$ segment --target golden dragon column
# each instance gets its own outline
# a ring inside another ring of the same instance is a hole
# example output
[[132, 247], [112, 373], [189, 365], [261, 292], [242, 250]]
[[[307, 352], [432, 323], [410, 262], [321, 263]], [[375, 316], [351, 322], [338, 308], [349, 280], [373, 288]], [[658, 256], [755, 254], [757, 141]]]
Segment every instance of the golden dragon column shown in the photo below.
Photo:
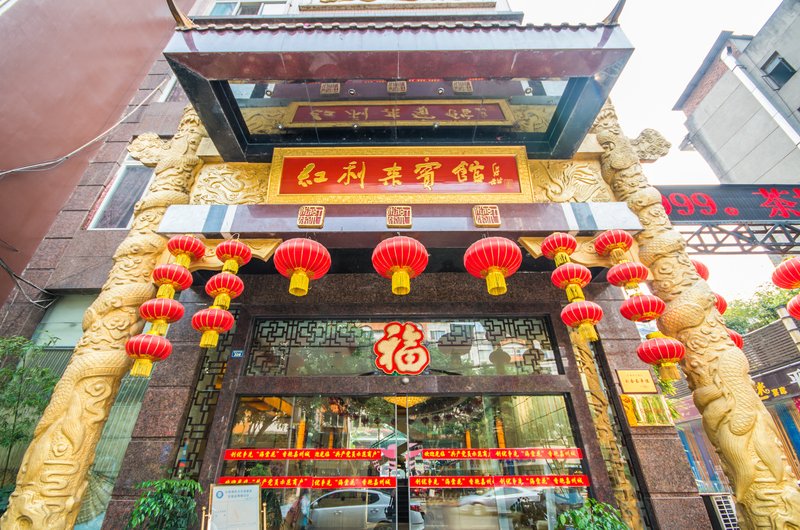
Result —
[[653, 275], [652, 289], [667, 303], [667, 310], [657, 323], [663, 332], [680, 340], [686, 347], [686, 357], [682, 364], [695, 403], [702, 416], [705, 431], [721, 458], [725, 471], [733, 486], [743, 529], [800, 529], [800, 492], [796, 479], [788, 465], [772, 419], [754, 389], [746, 357], [730, 340], [722, 318], [715, 308], [715, 299], [707, 284], [697, 274], [686, 253], [683, 237], [672, 226], [662, 206], [660, 193], [647, 182], [635, 151], [621, 130], [613, 106], [608, 102], [596, 120], [594, 130], [605, 153], [601, 156], [603, 178], [609, 183], [618, 200], [624, 201], [640, 220], [644, 230], [637, 236], [640, 260], [649, 267]]
[[189, 193], [196, 174], [203, 162], [196, 155], [198, 145], [205, 132], [197, 114], [188, 106], [176, 133], [167, 143], [154, 134], [141, 135], [128, 146], [133, 156], [147, 165], [155, 165], [155, 175], [146, 195], [136, 204], [132, 229], [113, 255], [114, 264], [100, 294], [84, 315], [82, 337], [35, 431], [33, 439], [25, 454], [7, 512], [0, 521], [2, 530], [57, 530], [73, 527], [87, 483], [87, 475], [94, 458], [96, 446], [123, 377], [132, 365], [125, 352], [125, 343], [129, 337], [140, 332], [144, 323], [139, 317], [138, 308], [144, 301], [154, 297], [156, 289], [151, 280], [152, 269], [165, 250], [166, 239], [155, 232], [168, 206], [189, 203]]

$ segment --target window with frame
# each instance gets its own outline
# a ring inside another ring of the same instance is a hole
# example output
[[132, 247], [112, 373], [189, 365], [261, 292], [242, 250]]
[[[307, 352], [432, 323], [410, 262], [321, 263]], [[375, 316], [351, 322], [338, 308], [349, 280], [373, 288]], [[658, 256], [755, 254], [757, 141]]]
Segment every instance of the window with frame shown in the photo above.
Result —
[[765, 72], [764, 78], [771, 87], [775, 89], [779, 89], [795, 74], [796, 70], [781, 56], [776, 51], [764, 65], [761, 70]]
[[215, 2], [209, 14], [211, 16], [247, 16], [270, 15], [285, 14], [287, 6], [287, 0], [265, 0], [256, 2], [233, 2], [229, 1]]
[[177, 77], [173, 74], [165, 86], [157, 102], [183, 103], [184, 104], [188, 103], [188, 98], [181, 85], [177, 81]]
[[134, 206], [144, 193], [153, 175], [153, 169], [145, 166], [128, 155], [122, 165], [110, 189], [104, 197], [91, 222], [89, 229], [129, 229], [133, 216]]

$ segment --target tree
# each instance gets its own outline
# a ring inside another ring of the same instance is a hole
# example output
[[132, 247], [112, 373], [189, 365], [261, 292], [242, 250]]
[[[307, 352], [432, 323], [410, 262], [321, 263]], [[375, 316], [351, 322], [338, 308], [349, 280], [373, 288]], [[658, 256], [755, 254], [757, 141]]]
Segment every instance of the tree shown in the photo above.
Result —
[[770, 284], [762, 284], [750, 299], [742, 300], [735, 300], [730, 303], [724, 316], [727, 326], [742, 334], [749, 332], [764, 326], [778, 319], [777, 309], [786, 305], [788, 301], [800, 291], [796, 290], [789, 291], [780, 289]]
[[19, 443], [26, 443], [30, 441], [35, 427], [50, 398], [51, 393], [58, 378], [50, 369], [42, 366], [36, 361], [44, 352], [45, 345], [36, 344], [23, 337], [0, 337], [0, 446], [7, 450], [2, 477], [0, 484], [4, 484], [8, 470], [12, 448]]

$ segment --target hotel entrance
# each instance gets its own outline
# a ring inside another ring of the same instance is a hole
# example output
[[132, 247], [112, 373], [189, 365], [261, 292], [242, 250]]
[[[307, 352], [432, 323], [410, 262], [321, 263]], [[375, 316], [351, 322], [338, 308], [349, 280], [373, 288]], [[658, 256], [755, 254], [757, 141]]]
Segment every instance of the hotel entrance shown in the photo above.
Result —
[[[418, 377], [387, 376], [376, 366], [375, 344], [380, 341], [389, 322], [374, 320], [289, 320], [255, 319], [244, 372], [265, 384], [265, 388], [295, 388], [294, 392], [252, 395], [238, 393], [220, 466], [218, 484], [260, 483], [268, 529], [294, 528], [351, 530], [368, 529], [555, 529], [558, 513], [581, 505], [589, 492], [589, 474], [568, 394], [535, 390], [536, 383], [559, 376], [564, 370], [555, 352], [549, 322], [546, 318], [488, 318], [470, 319], [412, 320], [424, 336], [422, 343], [430, 353], [430, 365]], [[422, 384], [435, 392], [396, 391]], [[341, 392], [325, 392], [335, 385]]]

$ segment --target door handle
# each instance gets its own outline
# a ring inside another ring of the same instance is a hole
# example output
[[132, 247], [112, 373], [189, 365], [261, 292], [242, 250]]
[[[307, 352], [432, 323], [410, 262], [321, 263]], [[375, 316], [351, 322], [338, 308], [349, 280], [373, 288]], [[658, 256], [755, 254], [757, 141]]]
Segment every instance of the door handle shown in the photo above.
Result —
[[334, 514], [339, 515], [343, 514], [342, 513], [342, 511], [341, 510], [338, 510], [334, 511]]
[[369, 510], [370, 513], [377, 513], [379, 510], [376, 508], [374, 508]]

